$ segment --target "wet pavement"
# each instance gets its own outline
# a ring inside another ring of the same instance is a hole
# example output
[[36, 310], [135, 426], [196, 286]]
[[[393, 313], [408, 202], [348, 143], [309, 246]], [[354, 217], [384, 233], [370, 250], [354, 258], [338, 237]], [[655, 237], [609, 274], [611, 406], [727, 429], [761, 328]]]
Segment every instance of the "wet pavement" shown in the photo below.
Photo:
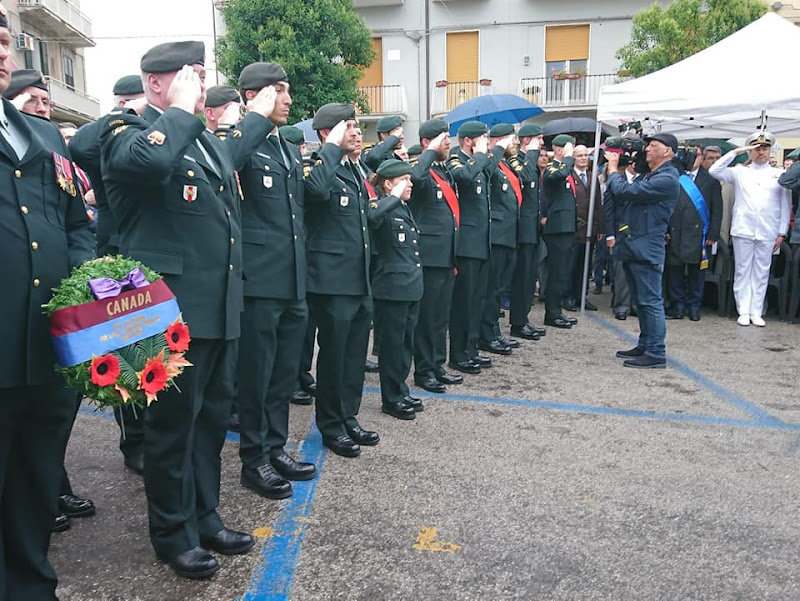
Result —
[[[327, 454], [313, 425], [313, 407], [291, 407], [290, 451], [317, 463], [321, 473], [315, 481], [296, 484], [294, 497], [281, 502], [265, 500], [240, 486], [236, 435], [232, 435], [224, 448], [221, 515], [229, 526], [256, 533], [259, 543], [248, 556], [220, 557], [221, 569], [211, 581], [193, 582], [180, 579], [155, 559], [147, 537], [146, 507], [142, 479], [123, 468], [115, 421], [86, 407], [78, 417], [66, 460], [75, 492], [95, 500], [97, 516], [73, 521], [70, 531], [54, 536], [51, 556], [60, 578], [59, 596], [62, 601], [351, 600], [709, 600], [800, 600], [800, 479], [797, 474], [800, 457], [800, 325], [783, 324], [770, 314], [766, 328], [743, 327], [706, 309], [700, 322], [668, 321], [667, 345], [671, 365], [665, 370], [630, 370], [614, 357], [614, 351], [634, 346], [638, 320], [615, 321], [606, 295], [589, 297], [602, 307], [598, 313], [577, 314], [581, 323], [571, 331], [552, 329], [540, 342], [526, 341], [510, 357], [493, 357], [495, 366], [440, 395], [421, 393], [426, 409], [409, 423], [381, 414], [377, 374], [367, 374], [360, 422], [382, 434], [378, 447], [364, 447], [358, 460]], [[536, 306], [531, 320], [541, 324], [542, 308]]]

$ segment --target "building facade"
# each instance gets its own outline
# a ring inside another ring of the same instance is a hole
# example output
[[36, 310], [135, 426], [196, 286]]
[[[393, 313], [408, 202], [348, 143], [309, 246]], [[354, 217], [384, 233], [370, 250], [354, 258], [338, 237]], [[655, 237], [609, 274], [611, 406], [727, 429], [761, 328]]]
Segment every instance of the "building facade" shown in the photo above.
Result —
[[9, 24], [13, 39], [13, 69], [39, 69], [47, 79], [52, 106], [52, 121], [70, 121], [80, 124], [96, 119], [100, 114], [99, 101], [86, 93], [86, 76], [84, 48], [94, 46], [91, 21], [80, 9], [80, 0], [5, 0], [3, 4], [9, 14]]

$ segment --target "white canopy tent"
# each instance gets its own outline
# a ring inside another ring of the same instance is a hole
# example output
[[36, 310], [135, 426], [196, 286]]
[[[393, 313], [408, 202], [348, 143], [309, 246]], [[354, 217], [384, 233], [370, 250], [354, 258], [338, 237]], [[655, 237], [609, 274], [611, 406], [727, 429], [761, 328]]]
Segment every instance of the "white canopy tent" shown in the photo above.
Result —
[[[764, 51], [771, 48], [787, 54], [800, 46], [800, 28], [774, 13], [768, 13], [759, 19], [710, 47], [675, 64], [643, 77], [603, 88], [598, 99], [596, 139], [594, 165], [599, 159], [600, 122], [616, 126], [625, 122], [640, 121], [646, 133], [671, 132], [681, 140], [705, 137], [744, 137], [762, 127], [776, 135], [800, 135], [800, 80], [790, 59], [776, 58]], [[592, 224], [597, 184], [593, 178], [588, 223]], [[582, 309], [585, 305], [586, 276], [584, 275]], [[589, 247], [587, 243], [586, 264], [589, 260]], [[587, 231], [587, 242], [593, 233]]]

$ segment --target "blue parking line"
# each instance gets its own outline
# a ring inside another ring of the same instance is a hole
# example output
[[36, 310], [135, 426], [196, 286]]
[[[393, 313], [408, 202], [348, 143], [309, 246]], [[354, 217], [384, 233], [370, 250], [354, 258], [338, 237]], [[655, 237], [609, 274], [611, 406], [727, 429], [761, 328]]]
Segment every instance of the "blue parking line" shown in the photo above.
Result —
[[[700, 385], [738, 409], [755, 417], [760, 423], [774, 426], [785, 423], [776, 417], [763, 410], [756, 405], [744, 399], [705, 376], [694, 370], [676, 359], [668, 358], [668, 365], [683, 375]], [[635, 346], [638, 341], [636, 337], [601, 317], [590, 314], [586, 314], [589, 318]]]
[[321, 435], [313, 421], [299, 454], [299, 461], [314, 463], [319, 473], [314, 480], [302, 482], [293, 482], [294, 494], [282, 506], [274, 527], [274, 535], [267, 540], [261, 552], [260, 560], [253, 573], [249, 590], [241, 597], [241, 601], [288, 601], [293, 578], [306, 529], [305, 521], [310, 514], [317, 487], [327, 454], [322, 444]]

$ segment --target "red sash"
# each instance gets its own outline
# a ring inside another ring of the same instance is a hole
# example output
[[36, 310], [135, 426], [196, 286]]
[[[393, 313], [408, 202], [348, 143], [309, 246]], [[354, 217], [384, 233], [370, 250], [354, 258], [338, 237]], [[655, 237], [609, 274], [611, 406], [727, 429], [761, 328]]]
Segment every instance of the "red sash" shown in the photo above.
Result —
[[363, 180], [366, 188], [368, 192], [369, 198], [371, 200], [377, 199], [378, 197], [374, 188], [365, 177]]
[[574, 196], [576, 196], [576, 185], [573, 177], [571, 173], [570, 175], [567, 176], [567, 182], [568, 182], [573, 195]]
[[522, 203], [522, 193], [520, 183], [518, 178], [510, 168], [502, 161], [499, 164], [500, 169], [504, 172], [511, 184], [513, 190], [517, 199], [518, 207], [520, 207]]
[[433, 178], [442, 190], [446, 201], [455, 219], [456, 225], [459, 226], [460, 220], [460, 210], [456, 193], [446, 180], [442, 179], [431, 167], [430, 172]]

